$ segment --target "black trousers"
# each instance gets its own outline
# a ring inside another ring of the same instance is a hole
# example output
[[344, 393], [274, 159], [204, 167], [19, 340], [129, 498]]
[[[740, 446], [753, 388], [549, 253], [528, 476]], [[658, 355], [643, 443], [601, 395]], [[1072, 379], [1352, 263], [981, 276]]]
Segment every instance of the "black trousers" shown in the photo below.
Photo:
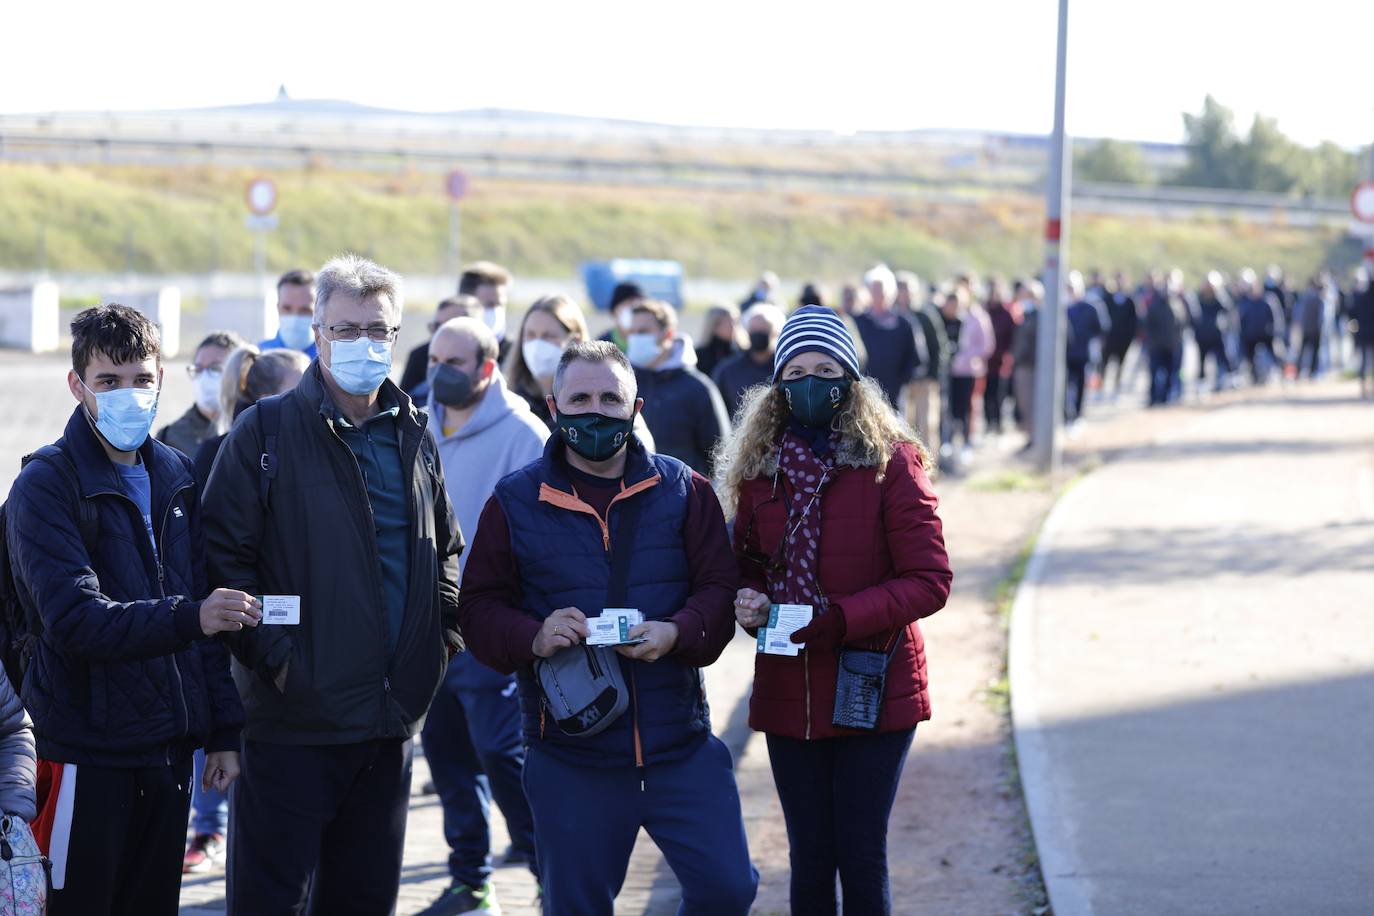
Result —
[[242, 773], [231, 789], [227, 895], [227, 912], [233, 916], [277, 916], [307, 912], [320, 916], [384, 916], [394, 912], [399, 885], [411, 779], [412, 741], [389, 739], [354, 744], [297, 746], [245, 741], [241, 761]]
[[789, 843], [791, 873], [790, 898], [792, 916], [833, 916], [837, 911], [835, 876], [839, 873], [845, 916], [881, 916], [892, 911], [887, 862], [887, 827], [902, 771], [915, 729], [805, 741], [771, 734], [766, 736], [772, 772], [783, 811]]
[[1065, 422], [1072, 422], [1081, 418], [1087, 382], [1086, 378], [1087, 362], [1068, 361], [1067, 366], [1065, 393]]
[[190, 800], [191, 759], [176, 764], [153, 768], [115, 768], [78, 765], [64, 888], [53, 892], [48, 905], [49, 916], [174, 916], [178, 913], [181, 882], [181, 859], [184, 852]]

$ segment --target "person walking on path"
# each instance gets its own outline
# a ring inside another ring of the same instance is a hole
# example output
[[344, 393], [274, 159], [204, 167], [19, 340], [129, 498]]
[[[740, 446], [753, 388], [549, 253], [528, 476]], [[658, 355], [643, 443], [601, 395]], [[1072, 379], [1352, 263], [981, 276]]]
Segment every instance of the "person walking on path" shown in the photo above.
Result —
[[739, 353], [747, 347], [747, 338], [740, 312], [733, 304], [713, 305], [708, 311], [703, 322], [704, 335], [701, 342], [695, 345], [696, 367], [705, 376], [712, 377], [717, 367]]
[[249, 407], [224, 439], [204, 496], [212, 577], [271, 599], [281, 623], [233, 634], [234, 671], [247, 705], [241, 781], [232, 797], [226, 906], [231, 916], [310, 911], [333, 914], [386, 914], [396, 905], [410, 792], [412, 740], [443, 678], [448, 655], [462, 646], [457, 627], [457, 557], [464, 545], [451, 510], [436, 446], [425, 416], [388, 377], [403, 310], [398, 276], [360, 256], [346, 255], [328, 262], [319, 273], [315, 332], [320, 355], [291, 392]]
[[1309, 379], [1315, 379], [1321, 370], [1320, 359], [1326, 322], [1326, 301], [1321, 277], [1314, 275], [1310, 280], [1307, 288], [1298, 297], [1293, 308], [1293, 322], [1300, 337], [1298, 344], [1299, 355], [1296, 361], [1296, 375], [1300, 375], [1305, 366]]
[[711, 381], [683, 360], [691, 344], [677, 332], [677, 314], [670, 304], [646, 298], [634, 307], [626, 354], [634, 368], [639, 396], [644, 401], [643, 416], [659, 452], [677, 458], [704, 476], [710, 472], [710, 456], [716, 442], [730, 427], [729, 417], [719, 391]]
[[[72, 323], [72, 367], [65, 381], [77, 404], [58, 442], [39, 451], [21, 470], [4, 505], [4, 532], [15, 592], [32, 642], [20, 691], [33, 717], [43, 796], [39, 802], [40, 843], [52, 859], [51, 916], [105, 914], [171, 916], [177, 912], [192, 778], [224, 791], [240, 772], [239, 738], [245, 715], [219, 633], [258, 625], [261, 604], [251, 591], [209, 587], [207, 578], [203, 519], [189, 458], [150, 436], [163, 376], [158, 329], [143, 313], [116, 303], [81, 311]], [[205, 769], [195, 775], [191, 755], [201, 745], [207, 749]]]
[[875, 379], [889, 402], [895, 405], [902, 390], [915, 374], [918, 358], [913, 327], [907, 319], [892, 308], [897, 290], [896, 277], [886, 265], [879, 264], [865, 273], [863, 280], [868, 292], [868, 308], [853, 317], [867, 354], [866, 374]]
[[258, 349], [265, 351], [280, 349], [293, 349], [303, 353], [310, 359], [315, 359], [318, 353], [313, 334], [315, 288], [314, 274], [308, 270], [291, 270], [280, 276], [277, 285], [278, 332], [273, 337], [259, 342]]
[[[1139, 332], [1139, 315], [1136, 301], [1131, 295], [1128, 281], [1123, 273], [1118, 271], [1114, 275], [1104, 300], [1110, 322], [1110, 328], [1103, 344], [1102, 387], [1106, 389], [1109, 375], [1112, 383], [1112, 398], [1114, 402], [1120, 395], [1125, 365], [1131, 349], [1135, 343]], [[1115, 363], [1115, 372], [1110, 371]]]
[[941, 392], [946, 384], [950, 351], [943, 320], [933, 302], [926, 298], [919, 277], [910, 271], [898, 271], [897, 276], [897, 292], [894, 302], [895, 311], [907, 317], [914, 327], [918, 364], [911, 380], [903, 394], [901, 406], [904, 416], [926, 446], [933, 446], [939, 441], [942, 404]]
[[[283, 348], [261, 352], [256, 346], [246, 344], [232, 352], [225, 361], [218, 413], [220, 426], [227, 431], [201, 443], [193, 457], [193, 471], [199, 491], [203, 493], [215, 458], [233, 420], [244, 410], [264, 397], [282, 393], [295, 387], [311, 362], [301, 350]], [[227, 850], [228, 793], [197, 781], [193, 786], [191, 805], [191, 838], [183, 859], [183, 873], [193, 873], [206, 871], [222, 864]], [[204, 769], [204, 750], [196, 750], [195, 763], [196, 770]]]
[[[1196, 299], [1196, 309], [1191, 316], [1198, 355], [1198, 384], [1200, 389], [1206, 376], [1206, 363], [1209, 357], [1213, 360], [1213, 391], [1219, 391], [1228, 385], [1233, 368], [1227, 341], [1236, 333], [1237, 321], [1234, 304], [1219, 273], [1213, 270], [1206, 277]], [[1156, 282], [1154, 289], [1165, 290], [1165, 284]]]
[[1350, 311], [1354, 327], [1353, 336], [1359, 362], [1358, 366], [1361, 397], [1374, 397], [1374, 279], [1370, 275], [1368, 267], [1361, 267], [1357, 273], [1356, 284]]
[[199, 344], [187, 369], [193, 383], [195, 399], [191, 407], [175, 421], [162, 428], [156, 436], [159, 440], [192, 458], [200, 444], [217, 433], [216, 425], [220, 415], [220, 391], [226, 357], [244, 342], [238, 335], [228, 331], [215, 331], [206, 336]]
[[[1018, 281], [1014, 291], [1021, 319], [1014, 332], [1011, 354], [1016, 417], [1019, 429], [1028, 434], [1032, 429], [1034, 413], [1034, 384], [1036, 360], [1039, 306], [1043, 298], [1043, 286], [1037, 279]], [[1026, 448], [1031, 444], [1028, 437]]]
[[785, 321], [785, 316], [779, 307], [765, 302], [750, 307], [743, 317], [742, 322], [748, 334], [748, 348], [725, 360], [716, 370], [712, 377], [732, 418], [738, 409], [747, 390], [770, 379], [774, 352], [778, 335]]
[[1088, 366], [1094, 362], [1094, 353], [1099, 351], [1101, 339], [1110, 331], [1110, 320], [1100, 299], [1086, 297], [1082, 276], [1076, 271], [1069, 274], [1068, 289], [1071, 303], [1065, 312], [1066, 332], [1066, 355], [1067, 375], [1065, 387], [1065, 422], [1072, 424], [1081, 419], [1088, 381], [1087, 376]]
[[[495, 908], [489, 811], [493, 798], [500, 808], [512, 841], [504, 861], [526, 863], [538, 879], [533, 821], [521, 782], [525, 753], [521, 737], [515, 678], [495, 671], [465, 653], [454, 657], [421, 731], [425, 752], [441, 803], [451, 883], [423, 916], [443, 916]], [[481, 511], [500, 479], [539, 458], [550, 431], [529, 409], [524, 399], [508, 390], [497, 366], [498, 344], [489, 327], [474, 318], [457, 318], [439, 327], [429, 346], [429, 427], [437, 441], [459, 530], [475, 533]]]
[[[792, 914], [835, 914], [837, 873], [847, 916], [890, 913], [886, 842], [888, 818], [917, 724], [931, 717], [923, 640], [917, 620], [943, 608], [953, 583], [936, 498], [926, 474], [930, 456], [891, 408], [874, 381], [861, 376], [853, 345], [841, 322], [829, 311], [805, 307], [789, 318], [779, 342], [773, 386], [750, 393], [738, 428], [720, 447], [718, 488], [726, 511], [734, 517], [734, 545], [742, 583], [735, 600], [736, 620], [752, 633], [769, 621], [771, 604], [809, 606], [813, 619], [789, 638], [801, 650], [795, 655], [757, 654], [749, 726], [766, 734], [770, 761], [790, 840]], [[854, 702], [853, 688], [868, 689], [871, 703]], [[863, 667], [862, 687], [845, 674]]]
[[1238, 316], [1242, 359], [1249, 364], [1252, 382], [1257, 385], [1267, 382], [1269, 369], [1281, 362], [1282, 354], [1275, 347], [1275, 342], [1285, 337], [1284, 323], [1281, 307], [1276, 299], [1264, 290], [1255, 273], [1247, 268], [1241, 272], [1236, 307]]
[[956, 290], [946, 296], [942, 311], [945, 317], [947, 333], [954, 351], [950, 361], [949, 404], [949, 422], [941, 454], [954, 455], [954, 438], [956, 434], [962, 437], [963, 460], [967, 459], [972, 443], [974, 389], [978, 379], [985, 377], [987, 370], [987, 360], [994, 350], [995, 342], [991, 323], [985, 310], [963, 292]]
[[[639, 407], [633, 369], [613, 343], [571, 344], [560, 361], [551, 396], [557, 429], [539, 460], [502, 479], [483, 511], [465, 572], [460, 616], [475, 658], [502, 673], [517, 673], [527, 755], [523, 778], [534, 820], [548, 916], [610, 916], [641, 827], [656, 841], [683, 888], [682, 913], [691, 916], [744, 916], [757, 892], [729, 751], [712, 733], [700, 669], [715, 662], [733, 635], [732, 605], [738, 577], [719, 503], [709, 482], [675, 458], [647, 453], [631, 430]], [[608, 608], [629, 608], [642, 616], [614, 648], [585, 646], [592, 619]], [[618, 703], [567, 708], [561, 684], [582, 685], [599, 675], [605, 688], [586, 686], [591, 697], [610, 695]], [[550, 670], [560, 686], [555, 698], [542, 687]]]
[[1003, 426], [1002, 418], [1004, 404], [1009, 395], [1012, 370], [1010, 353], [1014, 331], [1019, 319], [1006, 302], [1005, 289], [1001, 280], [994, 279], [989, 284], [988, 302], [985, 309], [992, 332], [994, 344], [987, 361], [983, 401], [984, 417], [987, 433], [995, 435], [1001, 434]]
[[1160, 287], [1149, 290], [1146, 294], [1144, 325], [1144, 346], [1147, 354], [1150, 376], [1148, 404], [1152, 407], [1165, 405], [1173, 400], [1174, 381], [1183, 346], [1183, 331], [1187, 324], [1186, 308], [1181, 298], [1166, 288]]

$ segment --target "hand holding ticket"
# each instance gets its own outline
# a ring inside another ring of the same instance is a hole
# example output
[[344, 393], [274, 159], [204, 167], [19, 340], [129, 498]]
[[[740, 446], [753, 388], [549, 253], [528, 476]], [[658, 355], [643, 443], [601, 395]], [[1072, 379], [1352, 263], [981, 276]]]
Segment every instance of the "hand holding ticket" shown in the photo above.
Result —
[[632, 645], [644, 641], [643, 638], [633, 640], [629, 635], [630, 629], [644, 622], [642, 613], [635, 609], [623, 608], [609, 608], [604, 610], [600, 616], [587, 618], [590, 633], [586, 640], [586, 645], [601, 646]]
[[259, 597], [262, 604], [262, 624], [296, 625], [300, 625], [300, 596], [292, 595], [267, 595]]
[[793, 633], [809, 624], [813, 617], [813, 609], [811, 605], [788, 604], [772, 604], [769, 609], [768, 622], [758, 630], [757, 652], [775, 655], [796, 656], [805, 645], [791, 642], [790, 638]]

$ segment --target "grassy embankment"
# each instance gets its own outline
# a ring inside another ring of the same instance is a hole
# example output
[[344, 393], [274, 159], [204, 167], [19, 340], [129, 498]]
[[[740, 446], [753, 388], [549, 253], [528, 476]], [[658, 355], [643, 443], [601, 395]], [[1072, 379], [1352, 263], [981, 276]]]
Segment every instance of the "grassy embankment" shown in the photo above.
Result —
[[[570, 276], [583, 259], [617, 256], [676, 258], [694, 277], [748, 278], [767, 265], [785, 276], [841, 282], [878, 260], [940, 278], [962, 270], [1025, 273], [1039, 265], [1042, 209], [1034, 197], [1013, 197], [1002, 203], [952, 205], [807, 193], [738, 193], [480, 180], [462, 209], [462, 249], [465, 257], [490, 257], [527, 276]], [[251, 172], [229, 170], [0, 164], [0, 269], [46, 268], [57, 271], [249, 271], [252, 264], [252, 237], [244, 227], [243, 190]], [[448, 233], [448, 207], [436, 175], [425, 173], [348, 173], [304, 170], [273, 174], [280, 191], [280, 228], [269, 237], [269, 268], [318, 263], [342, 249], [359, 250], [407, 273], [441, 273]], [[1072, 261], [1081, 267], [1122, 267], [1134, 273], [1156, 265], [1178, 265], [1194, 277], [1206, 269], [1282, 263], [1294, 276], [1347, 254], [1338, 231], [1250, 225], [1226, 219], [1175, 222], [1079, 215], [1072, 224]]]

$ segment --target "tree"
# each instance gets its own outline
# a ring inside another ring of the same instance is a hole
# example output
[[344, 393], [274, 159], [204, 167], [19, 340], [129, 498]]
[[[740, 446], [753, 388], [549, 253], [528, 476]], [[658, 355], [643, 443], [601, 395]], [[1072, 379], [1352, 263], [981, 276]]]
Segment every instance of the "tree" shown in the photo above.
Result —
[[1202, 112], [1198, 114], [1183, 113], [1187, 162], [1168, 182], [1176, 185], [1221, 188], [1242, 188], [1236, 164], [1239, 141], [1235, 132], [1233, 111], [1217, 102], [1210, 94], [1205, 97]]
[[1075, 178], [1090, 182], [1120, 183], [1141, 185], [1149, 183], [1151, 175], [1140, 148], [1136, 144], [1110, 139], [1104, 139], [1089, 147], [1078, 150], [1075, 154], [1074, 172]]

